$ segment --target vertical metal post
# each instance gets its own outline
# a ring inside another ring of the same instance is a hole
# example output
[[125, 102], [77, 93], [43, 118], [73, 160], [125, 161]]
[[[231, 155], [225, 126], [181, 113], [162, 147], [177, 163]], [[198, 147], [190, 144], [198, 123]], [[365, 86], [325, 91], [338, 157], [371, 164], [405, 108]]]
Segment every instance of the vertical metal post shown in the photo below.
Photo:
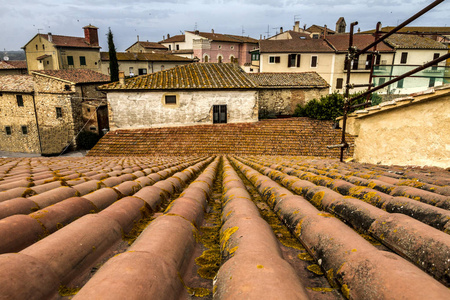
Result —
[[347, 56], [347, 67], [346, 86], [346, 90], [344, 100], [344, 105], [343, 124], [342, 133], [340, 158], [340, 162], [343, 162], [343, 157], [344, 149], [349, 147], [347, 143], [346, 144], [345, 135], [347, 118], [348, 112], [350, 108], [349, 97], [351, 84], [350, 83], [352, 63], [354, 59], [355, 50], [353, 47], [353, 38], [354, 28], [359, 22], [354, 22], [350, 24], [349, 45]]
[[[374, 65], [376, 61], [377, 49], [377, 45], [379, 44], [375, 44], [374, 47], [371, 61], [371, 65], [369, 77], [369, 90], [371, 87], [371, 85], [373, 81], [373, 77]], [[376, 26], [375, 36], [374, 36], [377, 41], [379, 37], [379, 33], [381, 29], [381, 22], [378, 22]], [[368, 103], [370, 101], [371, 95], [372, 94], [368, 94], [366, 98], [366, 103]], [[366, 107], [369, 105], [367, 104], [365, 107]]]

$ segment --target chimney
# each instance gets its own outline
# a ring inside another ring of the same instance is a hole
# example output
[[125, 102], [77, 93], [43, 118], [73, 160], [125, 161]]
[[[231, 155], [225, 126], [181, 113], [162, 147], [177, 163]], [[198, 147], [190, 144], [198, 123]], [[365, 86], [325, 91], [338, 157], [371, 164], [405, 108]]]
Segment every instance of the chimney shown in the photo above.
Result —
[[260, 34], [260, 40], [262, 40], [262, 34]]
[[137, 35], [137, 40], [139, 43], [139, 35]]
[[299, 29], [299, 25], [300, 21], [295, 21], [295, 24], [293, 29], [295, 32], [299, 32], [300, 30]]
[[170, 38], [170, 34], [167, 34], [167, 39], [169, 39]]
[[327, 25], [324, 25], [324, 29], [323, 38], [326, 39], [327, 35]]
[[119, 82], [121, 85], [125, 85], [125, 76], [123, 71], [119, 71]]
[[280, 27], [280, 33], [283, 33], [283, 27]]
[[50, 31], [48, 34], [48, 41], [51, 42], [52, 42], [52, 34]]
[[196, 34], [194, 35], [199, 35], [199, 31], [197, 30], [196, 29], [194, 33]]
[[90, 24], [87, 26], [83, 27], [85, 36], [85, 41], [91, 46], [99, 46], [98, 35], [98, 31], [97, 33], [98, 28]]
[[214, 29], [211, 29], [211, 33], [214, 34]]

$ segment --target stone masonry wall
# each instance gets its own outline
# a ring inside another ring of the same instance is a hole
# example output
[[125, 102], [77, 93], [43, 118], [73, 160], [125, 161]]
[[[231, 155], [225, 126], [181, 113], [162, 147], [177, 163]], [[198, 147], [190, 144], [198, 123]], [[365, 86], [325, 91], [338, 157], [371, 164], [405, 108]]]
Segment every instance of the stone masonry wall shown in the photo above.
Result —
[[[40, 149], [33, 100], [33, 95], [29, 94], [13, 93], [6, 93], [0, 93], [0, 150], [4, 151], [34, 153], [39, 153]], [[23, 106], [18, 107], [16, 95], [22, 95], [23, 101]], [[11, 135], [6, 134], [6, 126], [11, 127]], [[22, 126], [27, 126], [27, 131], [26, 135], [22, 131]]]
[[328, 89], [327, 88], [315, 89], [259, 89], [259, 113], [261, 116], [276, 115], [293, 115], [296, 107], [299, 104], [304, 105], [314, 98], [319, 99], [320, 97], [328, 94]]

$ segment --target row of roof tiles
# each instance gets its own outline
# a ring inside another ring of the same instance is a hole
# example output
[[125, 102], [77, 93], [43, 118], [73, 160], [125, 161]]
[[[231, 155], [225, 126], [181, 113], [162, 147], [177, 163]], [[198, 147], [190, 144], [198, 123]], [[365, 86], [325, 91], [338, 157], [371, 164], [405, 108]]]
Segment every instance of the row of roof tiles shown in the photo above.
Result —
[[27, 66], [26, 61], [23, 61], [19, 60], [15, 61], [11, 60], [12, 61], [0, 61], [0, 69], [9, 69], [13, 70], [22, 69], [27, 69]]
[[[280, 296], [284, 299], [376, 299], [405, 297], [409, 299], [449, 299], [449, 190], [450, 178], [445, 170], [390, 167], [354, 163], [344, 164], [334, 160], [311, 157], [286, 157], [268, 156], [207, 158], [189, 157], [151, 157], [30, 158], [0, 159], [0, 205], [10, 213], [0, 216], [0, 294], [8, 298], [42, 299], [63, 296], [70, 289], [78, 300], [102, 297], [114, 299], [164, 298], [188, 299], [188, 294], [209, 300], [211, 293], [218, 298], [272, 299]], [[207, 263], [217, 266], [203, 273]]]
[[[263, 40], [259, 42], [260, 47], [259, 51], [262, 53], [274, 53], [293, 52], [295, 53], [310, 52], [324, 53], [343, 52], [348, 50], [349, 42], [349, 34], [328, 35], [325, 39], [311, 39], [300, 35], [294, 38], [285, 40]], [[414, 35], [398, 34], [394, 34], [382, 42], [377, 45], [377, 51], [386, 52], [392, 52], [396, 49], [448, 49], [445, 45], [432, 39]], [[353, 45], [359, 49], [363, 49], [376, 40], [372, 34], [356, 34], [353, 38]]]

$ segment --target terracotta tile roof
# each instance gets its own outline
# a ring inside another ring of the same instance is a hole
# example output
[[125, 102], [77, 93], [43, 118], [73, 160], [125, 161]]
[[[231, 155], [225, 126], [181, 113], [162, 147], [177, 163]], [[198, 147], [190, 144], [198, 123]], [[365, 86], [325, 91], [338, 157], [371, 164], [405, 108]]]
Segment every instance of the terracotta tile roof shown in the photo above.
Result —
[[176, 35], [164, 40], [159, 41], [158, 43], [167, 43], [180, 42], [184, 42], [185, 40], [185, 36], [184, 34], [182, 35]]
[[[227, 34], [223, 34], [208, 32], [198, 32], [198, 35], [213, 41], [220, 42], [224, 42], [245, 43], [258, 43], [258, 40], [255, 39], [250, 37], [240, 36]], [[192, 34], [196, 33], [193, 31], [186, 31]]]
[[92, 83], [109, 82], [110, 78], [109, 76], [98, 72], [87, 69], [72, 69], [68, 70], [54, 70], [32, 71], [33, 74], [41, 75], [45, 75], [47, 76], [65, 80], [76, 84], [79, 83]]
[[[163, 53], [136, 53], [122, 52], [118, 52], [116, 56], [119, 61], [171, 61], [178, 61], [193, 62], [193, 59], [191, 59], [179, 56]], [[109, 52], [101, 52], [101, 61], [109, 61]]]
[[[340, 149], [329, 149], [325, 146], [340, 143], [341, 131], [332, 129], [332, 121], [320, 121], [307, 118], [290, 118], [286, 119], [263, 120], [255, 123], [247, 123], [174, 127], [162, 128], [154, 128], [129, 130], [121, 129], [110, 132], [90, 151], [88, 155], [99, 156], [144, 155], [157, 155], [163, 153], [167, 155], [192, 155], [235, 154], [239, 155], [252, 154], [283, 155], [304, 155], [338, 157]], [[353, 141], [352, 137], [348, 135], [349, 143]]]
[[[76, 37], [57, 35], [52, 35], [52, 42], [55, 46], [60, 47], [89, 48], [101, 48], [97, 45], [93, 45], [95, 46], [89, 44], [84, 37]], [[48, 34], [38, 34], [42, 37], [48, 40]]]
[[[349, 43], [349, 34], [337, 34], [328, 36], [327, 37], [327, 41], [338, 51], [347, 51]], [[353, 44], [359, 49], [363, 49], [375, 40], [374, 36], [370, 34], [356, 34], [353, 38]], [[382, 42], [377, 45], [377, 50], [383, 52], [393, 52], [394, 50], [383, 42]]]
[[[73, 299], [189, 299], [193, 296], [226, 299], [450, 299], [448, 276], [450, 209], [450, 176], [447, 170], [435, 168], [411, 168], [342, 162], [324, 157], [248, 155], [218, 156], [155, 156], [19, 158], [0, 158], [0, 294], [8, 299], [49, 299], [64, 298], [61, 281], [68, 287], [76, 286], [80, 289]], [[292, 128], [277, 131], [276, 138], [283, 138]]]
[[36, 60], [41, 60], [52, 56], [53, 55], [45, 54], [44, 55], [37, 57]]
[[[397, 31], [400, 32], [420, 33], [433, 34], [450, 34], [450, 27], [446, 27], [422, 26], [407, 26]], [[386, 33], [394, 29], [396, 27], [392, 26], [381, 27], [381, 31]], [[365, 33], [374, 33], [375, 29], [367, 31], [363, 32]]]
[[17, 61], [11, 60], [9, 61], [0, 61], [0, 69], [27, 69], [27, 66], [26, 61]]
[[259, 42], [260, 49], [260, 53], [315, 53], [334, 52], [333, 48], [328, 45], [327, 42], [322, 39], [305, 39], [297, 38], [299, 39], [279, 40], [263, 40]]
[[394, 34], [386, 39], [386, 42], [392, 46], [398, 49], [434, 49], [438, 50], [439, 49], [447, 49], [449, 48], [445, 45], [432, 39], [415, 35], [403, 34]]
[[227, 63], [193, 63], [146, 75], [138, 76], [124, 80], [126, 85], [122, 85], [118, 82], [100, 86], [99, 89], [108, 90], [143, 90], [192, 89], [251, 89], [257, 87], [248, 77], [246, 73], [235, 64]]
[[34, 88], [33, 77], [29, 75], [3, 75], [5, 76], [0, 76], [0, 91], [7, 92], [19, 92], [30, 93], [34, 91]]
[[329, 87], [328, 83], [316, 72], [306, 72], [302, 73], [248, 73], [249, 77], [260, 87], [274, 87], [278, 88], [282, 87], [297, 88], [315, 88], [320, 87], [324, 88]]
[[138, 43], [143, 47], [147, 49], [155, 49], [168, 50], [167, 47], [164, 46], [158, 43], [154, 42], [148, 42], [140, 41], [136, 43]]
[[171, 50], [170, 53], [177, 54], [193, 54], [194, 50], [193, 52], [193, 49], [182, 49], [178, 50]]

